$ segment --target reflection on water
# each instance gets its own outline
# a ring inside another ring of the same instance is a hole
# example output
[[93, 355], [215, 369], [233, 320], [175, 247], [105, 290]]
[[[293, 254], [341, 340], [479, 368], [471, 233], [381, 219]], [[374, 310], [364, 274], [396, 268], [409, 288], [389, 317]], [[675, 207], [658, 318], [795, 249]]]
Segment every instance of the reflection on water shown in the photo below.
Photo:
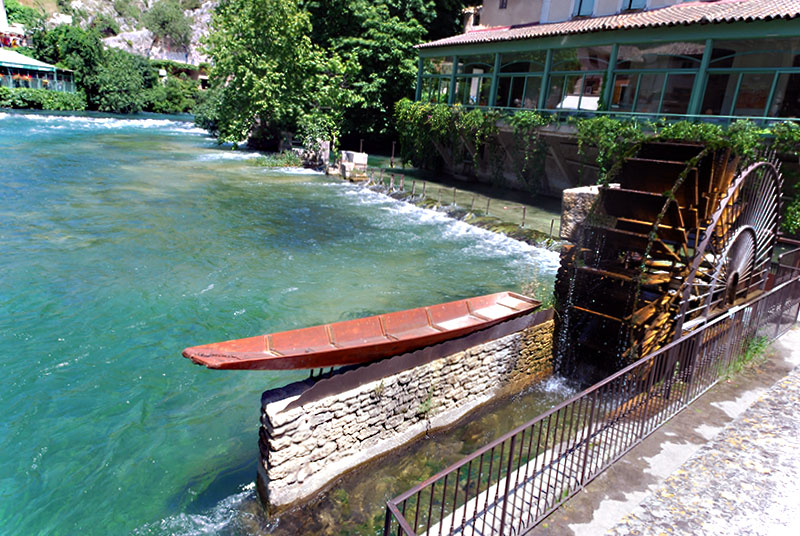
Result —
[[[558, 256], [320, 175], [259, 168], [250, 155], [221, 148], [190, 124], [168, 117], [118, 118], [87, 114], [0, 113], [0, 120], [0, 345], [5, 351], [0, 367], [4, 383], [0, 395], [0, 524], [5, 534], [243, 534], [259, 530], [263, 520], [250, 513], [255, 466], [260, 392], [303, 378], [304, 373], [226, 373], [193, 366], [179, 354], [187, 346], [393, 311], [521, 287], [531, 272], [551, 286]], [[355, 515], [349, 522], [329, 507], [314, 518], [321, 526], [326, 515], [352, 532], [373, 516], [366, 488], [344, 488]], [[479, 443], [479, 434], [452, 440], [439, 448], [427, 440], [421, 446], [446, 453], [434, 467]], [[382, 494], [390, 494], [421, 475], [410, 462], [404, 480], [389, 484], [389, 472], [379, 480]], [[422, 449], [415, 459], [434, 459]]]

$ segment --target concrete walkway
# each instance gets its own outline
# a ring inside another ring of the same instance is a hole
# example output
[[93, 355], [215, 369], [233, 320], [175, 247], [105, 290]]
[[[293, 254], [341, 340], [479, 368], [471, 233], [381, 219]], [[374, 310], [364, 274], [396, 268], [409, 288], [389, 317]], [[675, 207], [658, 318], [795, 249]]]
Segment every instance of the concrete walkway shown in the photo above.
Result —
[[772, 345], [769, 360], [718, 385], [656, 432], [536, 527], [532, 534], [597, 535], [660, 535], [665, 534], [794, 536], [800, 534], [800, 329], [795, 328]]

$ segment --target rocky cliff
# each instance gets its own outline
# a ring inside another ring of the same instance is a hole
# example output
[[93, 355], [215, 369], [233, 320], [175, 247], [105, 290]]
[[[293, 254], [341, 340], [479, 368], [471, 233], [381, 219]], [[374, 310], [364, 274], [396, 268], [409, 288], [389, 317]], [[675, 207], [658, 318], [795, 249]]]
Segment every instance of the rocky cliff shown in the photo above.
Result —
[[158, 0], [73, 0], [61, 11], [71, 11], [71, 14], [55, 13], [48, 19], [51, 25], [77, 20], [83, 26], [97, 25], [102, 28], [107, 36], [103, 40], [107, 46], [122, 49], [152, 59], [166, 59], [196, 65], [209, 60], [202, 52], [201, 38], [207, 34], [212, 14], [219, 0], [181, 0], [180, 4], [191, 26], [191, 37], [187, 46], [177, 46], [168, 39], [157, 39], [153, 32], [145, 26], [145, 15]]

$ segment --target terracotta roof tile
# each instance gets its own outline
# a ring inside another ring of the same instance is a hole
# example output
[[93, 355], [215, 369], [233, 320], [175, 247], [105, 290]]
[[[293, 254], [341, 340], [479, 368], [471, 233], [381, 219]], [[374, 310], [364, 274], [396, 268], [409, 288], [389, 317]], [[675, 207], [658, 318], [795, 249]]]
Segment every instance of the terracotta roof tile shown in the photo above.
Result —
[[418, 48], [427, 48], [506, 41], [613, 30], [650, 28], [668, 26], [721, 23], [761, 21], [777, 19], [792, 19], [800, 17], [800, 0], [718, 0], [714, 2], [688, 2], [652, 10], [590, 18], [581, 18], [563, 22], [519, 26], [487, 28], [419, 45]]

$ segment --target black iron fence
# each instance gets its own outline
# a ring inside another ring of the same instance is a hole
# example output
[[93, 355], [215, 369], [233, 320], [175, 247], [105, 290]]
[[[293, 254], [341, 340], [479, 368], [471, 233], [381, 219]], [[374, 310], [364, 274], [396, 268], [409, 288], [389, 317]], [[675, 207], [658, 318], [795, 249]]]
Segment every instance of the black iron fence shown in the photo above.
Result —
[[787, 253], [772, 269], [772, 289], [743, 305], [732, 308], [723, 315], [654, 353], [649, 355], [498, 439], [387, 503], [384, 534], [410, 535], [427, 534], [509, 535], [524, 534], [623, 455], [728, 374], [738, 361], [746, 358], [752, 341], [761, 337], [773, 339], [781, 335], [795, 322], [800, 311], [800, 279], [797, 275], [800, 262], [800, 250]]

